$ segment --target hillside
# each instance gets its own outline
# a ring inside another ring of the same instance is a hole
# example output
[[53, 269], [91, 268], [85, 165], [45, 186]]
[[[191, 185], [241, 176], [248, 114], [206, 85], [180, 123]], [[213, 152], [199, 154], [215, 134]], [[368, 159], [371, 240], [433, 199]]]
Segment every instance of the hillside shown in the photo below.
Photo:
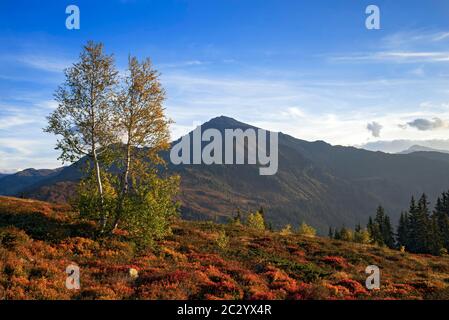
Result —
[[[374, 214], [376, 208], [380, 203], [392, 218], [392, 222], [396, 224], [401, 211], [407, 208], [412, 195], [418, 196], [425, 192], [432, 200], [449, 188], [449, 154], [434, 152], [416, 152], [409, 154], [389, 154], [364, 150], [351, 147], [333, 146], [322, 141], [310, 142], [279, 133], [279, 170], [275, 176], [260, 176], [258, 165], [191, 165], [169, 166], [169, 171], [181, 174], [181, 191], [182, 213], [184, 218], [194, 220], [206, 220], [215, 219], [224, 222], [240, 208], [246, 211], [264, 207], [269, 221], [278, 229], [287, 224], [297, 225], [304, 221], [316, 227], [321, 234], [325, 234], [329, 227], [353, 226], [358, 223], [365, 224], [369, 216]], [[22, 188], [9, 189], [7, 195], [23, 195], [27, 197], [56, 202], [63, 202], [74, 192], [74, 183], [80, 178], [79, 162], [62, 169], [56, 174], [26, 185], [21, 184]], [[227, 117], [221, 116], [204, 123], [202, 129], [215, 128], [222, 132], [227, 128], [232, 129], [239, 128], [243, 129], [254, 128], [249, 125]], [[11, 180], [8, 184], [11, 188], [16, 184]], [[0, 180], [11, 179], [15, 177], [7, 177]]]
[[29, 186], [57, 175], [63, 168], [51, 169], [42, 169], [38, 170], [31, 168], [12, 174], [8, 175], [0, 176], [0, 194], [5, 195], [19, 195], [22, 191]]
[[[0, 197], [0, 299], [404, 299], [449, 298], [449, 258], [407, 254], [382, 248], [319, 238], [309, 238], [296, 235], [283, 236], [278, 233], [254, 231], [242, 226], [228, 225], [219, 225], [209, 222], [198, 222], [176, 221], [173, 226], [173, 235], [158, 243], [156, 248], [138, 253], [124, 235], [117, 234], [114, 239], [102, 242], [91, 238], [90, 225], [78, 222], [69, 207], [32, 200]], [[381, 268], [381, 290], [367, 291], [364, 286], [366, 266], [374, 264]], [[65, 268], [75, 262], [81, 269], [81, 290], [67, 290], [65, 286]], [[219, 246], [217, 240], [223, 230], [229, 239], [228, 245]], [[138, 278], [132, 278], [129, 274], [130, 267], [138, 270]]]

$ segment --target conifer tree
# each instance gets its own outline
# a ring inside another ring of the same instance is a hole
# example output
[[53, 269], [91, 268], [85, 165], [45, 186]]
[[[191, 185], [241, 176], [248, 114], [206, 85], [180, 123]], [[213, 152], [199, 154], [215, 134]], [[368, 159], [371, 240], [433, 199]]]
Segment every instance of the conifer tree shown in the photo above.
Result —
[[380, 246], [386, 245], [385, 244], [381, 228], [384, 222], [384, 218], [385, 214], [383, 207], [379, 206], [377, 209], [376, 214], [374, 221], [370, 218], [368, 223], [368, 227], [370, 234], [371, 238], [372, 238], [374, 243]]
[[334, 239], [337, 240], [341, 240], [341, 235], [339, 230], [338, 229], [337, 227], [334, 232]]
[[395, 246], [394, 234], [390, 219], [388, 215], [386, 215], [385, 214], [383, 223], [381, 226], [381, 231], [384, 244], [390, 248], [394, 248]]
[[269, 227], [267, 223], [265, 211], [263, 207], [261, 206], [257, 212], [262, 216], [264, 223], [264, 227], [269, 230]]
[[418, 242], [421, 248], [420, 252], [425, 253], [431, 253], [434, 246], [432, 237], [432, 221], [431, 223], [429, 204], [426, 194], [423, 194], [418, 202], [419, 221], [419, 225], [417, 226], [418, 230]]
[[367, 228], [371, 238], [374, 243], [380, 246], [384, 246], [385, 245], [393, 249], [395, 245], [393, 228], [392, 228], [389, 216], [385, 214], [385, 209], [381, 206], [377, 207], [376, 215], [374, 221], [370, 216], [368, 223]]
[[441, 197], [438, 197], [433, 216], [435, 222], [437, 235], [440, 240], [440, 245], [447, 250], [449, 250], [449, 192], [443, 193]]
[[424, 193], [416, 204], [413, 196], [411, 201], [409, 213], [409, 223], [410, 229], [408, 241], [408, 247], [410, 252], [419, 253], [431, 253], [433, 245], [432, 244], [432, 225], [429, 212], [427, 196]]
[[332, 239], [334, 238], [334, 234], [332, 228], [333, 227], [329, 227], [328, 236], [331, 240]]
[[409, 220], [408, 213], [406, 212], [402, 212], [400, 218], [397, 230], [397, 242], [399, 247], [404, 246], [402, 247], [408, 248], [408, 243], [407, 243], [409, 235]]
[[243, 220], [242, 215], [242, 213], [239, 207], [237, 210], [237, 212], [233, 219], [234, 224], [239, 225], [241, 225]]

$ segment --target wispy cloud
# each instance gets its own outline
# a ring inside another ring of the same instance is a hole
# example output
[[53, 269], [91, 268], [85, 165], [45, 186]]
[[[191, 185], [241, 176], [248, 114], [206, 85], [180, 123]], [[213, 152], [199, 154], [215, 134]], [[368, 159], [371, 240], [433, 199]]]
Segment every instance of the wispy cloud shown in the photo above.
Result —
[[36, 119], [32, 117], [24, 115], [14, 115], [10, 116], [6, 116], [1, 118], [0, 121], [0, 130], [4, 130], [16, 127], [16, 126], [20, 126], [25, 125], [36, 122]]
[[[363, 80], [359, 81], [347, 81], [336, 79], [304, 79], [286, 80], [273, 77], [265, 78], [241, 76], [232, 78], [184, 73], [171, 73], [163, 75], [162, 80], [167, 89], [169, 98], [167, 108], [170, 115], [177, 122], [172, 131], [174, 139], [190, 130], [194, 121], [204, 121], [221, 114], [233, 117], [256, 126], [276, 131], [280, 131], [305, 140], [324, 140], [333, 144], [352, 145], [359, 145], [376, 137], [377, 133], [387, 139], [402, 137], [409, 139], [419, 139], [423, 132], [415, 130], [403, 130], [397, 125], [421, 118], [447, 117], [449, 108], [443, 109], [442, 102], [432, 101], [432, 107], [422, 108], [413, 93], [414, 91], [440, 99], [447, 82], [440, 79], [412, 79], [408, 78]], [[439, 138], [445, 136], [444, 131], [426, 131], [426, 138]], [[371, 131], [367, 130], [367, 119], [371, 119]], [[381, 129], [372, 123], [382, 125]], [[449, 93], [444, 94], [449, 101]]]
[[447, 42], [449, 39], [449, 31], [437, 31], [413, 30], [411, 31], [405, 31], [397, 32], [382, 38], [378, 46], [379, 50], [370, 51], [355, 53], [336, 55], [330, 57], [330, 60], [336, 62], [379, 62], [402, 63], [428, 63], [445, 62], [449, 61], [449, 51], [447, 51]]
[[331, 58], [332, 61], [359, 62], [391, 62], [414, 63], [437, 62], [449, 62], [449, 52], [443, 51], [445, 52], [407, 51], [385, 51], [383, 52], [365, 53], [349, 55], [336, 56]]
[[30, 55], [25, 55], [17, 58], [16, 57], [17, 61], [30, 67], [49, 72], [61, 73], [65, 68], [69, 67], [73, 63], [70, 60], [53, 57], [42, 56]]
[[186, 60], [188, 61], [183, 61], [167, 63], [162, 63], [158, 64], [158, 68], [164, 69], [165, 68], [181, 68], [195, 66], [199, 66], [209, 64], [210, 62], [198, 60]]
[[445, 40], [449, 40], [449, 31], [443, 30], [424, 30], [415, 30], [399, 31], [386, 36], [382, 40], [382, 45], [386, 47], [405, 47], [409, 46], [430, 45], [438, 45], [445, 41]]

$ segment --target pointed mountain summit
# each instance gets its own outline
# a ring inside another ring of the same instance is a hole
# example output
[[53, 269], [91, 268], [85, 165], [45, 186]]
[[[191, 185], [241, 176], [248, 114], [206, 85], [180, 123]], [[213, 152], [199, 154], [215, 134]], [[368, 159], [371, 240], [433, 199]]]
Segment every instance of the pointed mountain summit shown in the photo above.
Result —
[[206, 129], [213, 128], [223, 131], [225, 129], [234, 129], [239, 128], [243, 130], [250, 128], [257, 128], [243, 122], [238, 121], [233, 118], [225, 116], [221, 116], [213, 118], [206, 122], [202, 124], [202, 128]]

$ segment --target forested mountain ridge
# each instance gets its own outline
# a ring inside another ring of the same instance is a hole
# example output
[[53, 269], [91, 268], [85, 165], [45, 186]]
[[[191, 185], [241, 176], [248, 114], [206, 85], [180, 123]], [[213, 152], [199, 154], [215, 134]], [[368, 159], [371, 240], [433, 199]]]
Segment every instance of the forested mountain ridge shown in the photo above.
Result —
[[[258, 165], [169, 165], [169, 171], [181, 174], [181, 192], [179, 197], [182, 203], [182, 213], [185, 218], [196, 219], [214, 219], [218, 221], [225, 221], [234, 214], [238, 208], [247, 211], [256, 210], [261, 206], [265, 208], [267, 219], [276, 227], [281, 227], [287, 224], [297, 225], [304, 221], [318, 228], [321, 234], [327, 232], [327, 227], [352, 226], [358, 223], [366, 223], [369, 216], [373, 214], [379, 204], [383, 205], [395, 224], [398, 220], [401, 211], [407, 208], [410, 196], [427, 193], [430, 199], [434, 199], [449, 187], [449, 155], [436, 152], [416, 152], [408, 154], [391, 154], [341, 146], [333, 146], [322, 141], [308, 142], [279, 132], [279, 170], [274, 176], [260, 176]], [[80, 178], [79, 163], [64, 168], [56, 174], [16, 190], [13, 195], [23, 194], [28, 197], [59, 202], [65, 200], [67, 194], [73, 193], [73, 185]], [[242, 128], [243, 130], [254, 127], [227, 117], [221, 116], [204, 123], [202, 129], [215, 128], [222, 132], [226, 129]]]

